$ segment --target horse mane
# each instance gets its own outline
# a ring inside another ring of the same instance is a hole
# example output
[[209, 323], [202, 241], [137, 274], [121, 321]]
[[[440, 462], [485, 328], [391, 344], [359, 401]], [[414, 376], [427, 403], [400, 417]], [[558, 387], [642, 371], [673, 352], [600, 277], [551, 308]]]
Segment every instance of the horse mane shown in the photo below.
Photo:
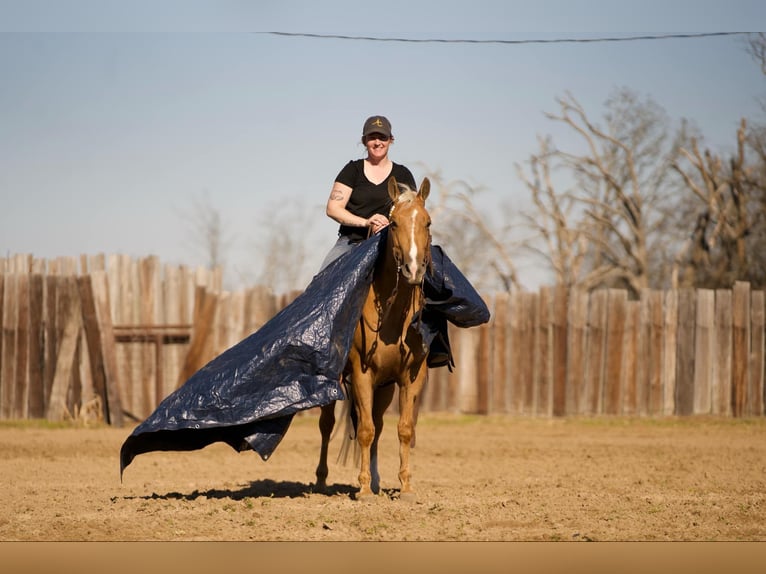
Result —
[[412, 203], [417, 196], [417, 190], [413, 189], [406, 184], [397, 182], [397, 185], [400, 191], [400, 196], [399, 194], [395, 201], [392, 205], [392, 209], [396, 204], [401, 203]]

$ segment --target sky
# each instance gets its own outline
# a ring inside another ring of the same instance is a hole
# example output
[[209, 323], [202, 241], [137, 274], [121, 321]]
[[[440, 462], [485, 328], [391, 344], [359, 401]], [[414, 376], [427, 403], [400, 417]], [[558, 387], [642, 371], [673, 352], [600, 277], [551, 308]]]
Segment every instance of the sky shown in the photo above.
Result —
[[[86, 0], [0, 0], [0, 256], [30, 253], [39, 258], [122, 253], [137, 257], [157, 255], [162, 263], [195, 266], [207, 263], [190, 225], [195, 205], [206, 204], [218, 211], [226, 228], [227, 285], [233, 289], [257, 277], [267, 233], [286, 233], [308, 245], [303, 282], [308, 282], [334, 241], [338, 226], [323, 213], [334, 178], [346, 162], [364, 155], [359, 139], [364, 118], [381, 113], [392, 121], [395, 138], [390, 158], [411, 168], [417, 181], [435, 171], [446, 181], [463, 180], [482, 189], [480, 204], [493, 217], [505, 217], [500, 204], [523, 209], [529, 198], [513, 167], [537, 151], [537, 137], [548, 134], [564, 143], [571, 134], [544, 115], [557, 110], [556, 99], [570, 92], [594, 119], [604, 114], [604, 103], [617, 89], [627, 88], [660, 104], [673, 122], [690, 119], [704, 135], [706, 145], [719, 153], [733, 149], [740, 118], [765, 121], [758, 99], [766, 96], [766, 76], [745, 52], [743, 36], [613, 42], [493, 44], [385, 42], [275, 35], [267, 32], [447, 40], [551, 40], [764, 30], [766, 5], [762, 0], [528, 1], [399, 1], [373, 3], [332, 1]], [[521, 283], [532, 289], [549, 277], [538, 263], [520, 264]]]

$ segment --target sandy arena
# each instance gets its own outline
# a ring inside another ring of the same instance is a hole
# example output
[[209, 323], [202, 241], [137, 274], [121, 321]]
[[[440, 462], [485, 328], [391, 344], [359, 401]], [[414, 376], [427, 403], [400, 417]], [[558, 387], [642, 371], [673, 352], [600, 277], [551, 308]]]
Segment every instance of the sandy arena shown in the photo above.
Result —
[[319, 441], [316, 416], [298, 416], [272, 458], [265, 463], [253, 452], [238, 453], [221, 443], [194, 452], [162, 452], [139, 455], [127, 469], [120, 484], [118, 452], [132, 428], [52, 428], [41, 423], [0, 423], [0, 541], [525, 541], [766, 541], [766, 419], [541, 419], [424, 415], [419, 422], [417, 447], [413, 453], [413, 481], [419, 497], [414, 504], [398, 500], [396, 420], [388, 417], [381, 441], [381, 472], [383, 492], [371, 502], [355, 501], [357, 468], [334, 463], [340, 439], [331, 444], [330, 493], [313, 492]]

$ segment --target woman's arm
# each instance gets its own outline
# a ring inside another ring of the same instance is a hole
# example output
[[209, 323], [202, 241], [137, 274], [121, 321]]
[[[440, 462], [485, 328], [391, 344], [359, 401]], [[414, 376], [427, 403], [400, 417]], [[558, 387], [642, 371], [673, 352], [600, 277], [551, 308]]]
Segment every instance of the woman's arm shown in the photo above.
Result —
[[378, 214], [374, 215], [368, 219], [353, 214], [346, 209], [352, 190], [352, 188], [336, 181], [333, 186], [326, 206], [326, 214], [331, 218], [340, 224], [353, 227], [371, 227], [373, 232], [376, 233], [382, 229], [389, 223], [385, 216]]

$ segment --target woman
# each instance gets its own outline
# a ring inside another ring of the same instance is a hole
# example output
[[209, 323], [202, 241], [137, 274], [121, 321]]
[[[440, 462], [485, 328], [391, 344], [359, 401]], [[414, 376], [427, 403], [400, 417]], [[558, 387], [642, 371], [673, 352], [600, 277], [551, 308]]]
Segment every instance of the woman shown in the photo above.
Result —
[[[413, 189], [418, 189], [414, 177], [406, 166], [391, 161], [388, 156], [389, 148], [394, 139], [389, 120], [383, 116], [371, 116], [364, 123], [361, 140], [367, 151], [367, 158], [349, 161], [335, 179], [326, 208], [326, 214], [340, 224], [338, 240], [326, 257], [320, 270], [324, 268], [373, 234], [379, 232], [389, 224], [387, 216], [391, 206], [387, 185], [389, 177], [393, 175], [397, 181], [408, 185]], [[428, 367], [453, 366], [447, 334], [446, 322], [440, 318], [438, 331], [430, 345]]]
[[368, 118], [364, 123], [361, 140], [367, 151], [366, 158], [349, 161], [336, 177], [326, 207], [326, 214], [340, 224], [338, 240], [323, 262], [321, 270], [372, 234], [377, 233], [389, 224], [387, 216], [391, 205], [387, 187], [388, 178], [393, 175], [397, 181], [408, 185], [413, 189], [417, 189], [414, 177], [408, 168], [389, 159], [388, 155], [390, 146], [394, 140], [389, 119], [379, 115]]

